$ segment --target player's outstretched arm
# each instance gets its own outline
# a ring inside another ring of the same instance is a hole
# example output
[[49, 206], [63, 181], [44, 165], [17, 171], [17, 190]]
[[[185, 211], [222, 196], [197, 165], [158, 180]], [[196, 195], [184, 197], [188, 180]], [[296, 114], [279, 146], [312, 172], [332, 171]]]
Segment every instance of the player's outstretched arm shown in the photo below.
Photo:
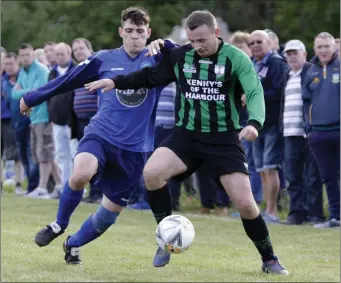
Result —
[[147, 67], [141, 70], [123, 76], [121, 75], [116, 77], [112, 79], [103, 79], [89, 83], [84, 85], [85, 88], [90, 91], [98, 89], [102, 89], [102, 92], [106, 92], [114, 88], [117, 88], [122, 90], [127, 89], [138, 89], [143, 87], [150, 88], [166, 85], [176, 80], [171, 60], [170, 61], [169, 50], [167, 50], [161, 61], [153, 67]]
[[94, 58], [91, 60], [87, 60], [71, 70], [64, 75], [53, 80], [41, 87], [33, 90], [29, 92], [23, 96], [20, 102], [20, 111], [24, 114], [26, 114], [22, 112], [29, 112], [29, 108], [38, 105], [52, 97], [59, 94], [81, 87], [86, 83], [98, 78], [98, 71], [102, 64], [102, 61], [98, 58]]

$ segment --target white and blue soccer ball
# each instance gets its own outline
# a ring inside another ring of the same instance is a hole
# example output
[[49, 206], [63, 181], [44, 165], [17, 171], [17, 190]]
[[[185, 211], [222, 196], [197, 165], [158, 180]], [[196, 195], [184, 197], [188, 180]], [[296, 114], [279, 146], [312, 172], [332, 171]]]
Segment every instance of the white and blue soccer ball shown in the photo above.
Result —
[[179, 215], [170, 215], [162, 220], [158, 225], [156, 231], [156, 239], [158, 244], [160, 248], [171, 253], [182, 253], [190, 248], [190, 247], [194, 241], [195, 235], [195, 230], [190, 220], [183, 216]]
[[9, 192], [14, 192], [16, 184], [16, 181], [14, 179], [10, 178], [3, 181], [3, 187], [4, 191]]

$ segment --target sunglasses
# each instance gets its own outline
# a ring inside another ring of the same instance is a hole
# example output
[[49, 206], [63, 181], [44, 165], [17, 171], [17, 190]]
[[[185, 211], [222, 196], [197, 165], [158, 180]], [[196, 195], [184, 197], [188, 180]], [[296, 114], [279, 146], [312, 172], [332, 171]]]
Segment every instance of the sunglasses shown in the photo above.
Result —
[[247, 44], [250, 46], [252, 46], [257, 43], [259, 45], [263, 43], [263, 41], [261, 40], [255, 40], [257, 41], [253, 41]]

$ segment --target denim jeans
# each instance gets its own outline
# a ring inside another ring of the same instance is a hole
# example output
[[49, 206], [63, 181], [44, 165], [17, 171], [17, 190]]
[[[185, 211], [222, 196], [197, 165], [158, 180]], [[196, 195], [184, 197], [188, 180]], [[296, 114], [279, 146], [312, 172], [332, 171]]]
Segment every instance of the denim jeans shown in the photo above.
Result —
[[320, 175], [323, 183], [325, 184], [328, 197], [329, 210], [330, 214], [330, 218], [340, 219], [340, 149], [340, 130], [322, 131], [315, 131], [313, 130], [308, 136], [309, 143], [317, 162], [318, 166], [320, 170]]
[[253, 143], [253, 151], [254, 161], [255, 167], [257, 172], [261, 172], [267, 169], [276, 169], [281, 168], [283, 160], [283, 137], [279, 130], [279, 127], [276, 125], [275, 125], [265, 128], [260, 132], [258, 137]]
[[246, 156], [246, 160], [248, 164], [248, 170], [250, 174], [250, 180], [252, 192], [255, 199], [259, 205], [262, 201], [263, 196], [262, 195], [262, 183], [260, 175], [256, 170], [254, 162], [253, 153], [253, 146], [252, 142], [247, 141], [243, 139], [242, 140], [242, 144], [244, 148]]
[[38, 164], [33, 162], [30, 144], [30, 127], [29, 125], [20, 131], [16, 131], [16, 141], [19, 153], [20, 160], [23, 166], [28, 180], [28, 184], [27, 191], [30, 192], [37, 188], [39, 183], [39, 166]]
[[73, 158], [71, 150], [71, 138], [70, 140], [71, 134], [70, 129], [67, 125], [63, 126], [55, 124], [53, 124], [53, 132], [55, 144], [57, 162], [61, 170], [62, 184], [65, 184], [66, 180], [67, 182], [71, 175], [72, 166], [73, 162]]

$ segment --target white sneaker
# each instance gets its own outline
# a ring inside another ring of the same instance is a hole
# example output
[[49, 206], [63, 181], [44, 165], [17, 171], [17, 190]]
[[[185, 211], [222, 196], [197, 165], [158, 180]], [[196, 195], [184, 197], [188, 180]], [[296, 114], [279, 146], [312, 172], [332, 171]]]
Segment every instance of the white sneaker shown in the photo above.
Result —
[[63, 189], [62, 185], [56, 185], [54, 188], [53, 192], [49, 195], [49, 198], [52, 199], [59, 199], [61, 194], [62, 189]]
[[25, 192], [21, 186], [17, 186], [15, 189], [16, 196], [17, 195], [21, 195], [25, 194]]
[[49, 197], [49, 195], [47, 189], [43, 188], [39, 188], [39, 187], [37, 188], [31, 192], [25, 195], [25, 197], [34, 198], [48, 199]]

